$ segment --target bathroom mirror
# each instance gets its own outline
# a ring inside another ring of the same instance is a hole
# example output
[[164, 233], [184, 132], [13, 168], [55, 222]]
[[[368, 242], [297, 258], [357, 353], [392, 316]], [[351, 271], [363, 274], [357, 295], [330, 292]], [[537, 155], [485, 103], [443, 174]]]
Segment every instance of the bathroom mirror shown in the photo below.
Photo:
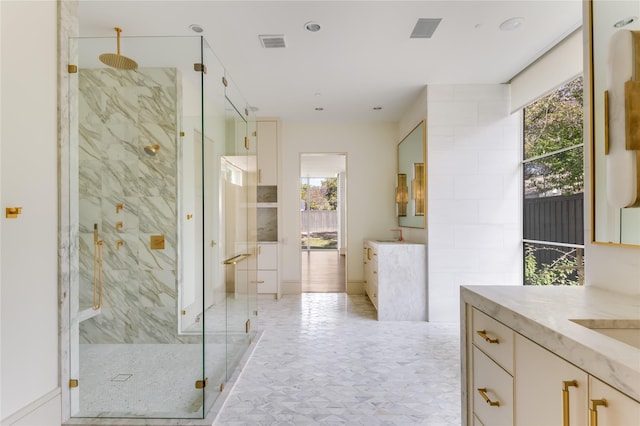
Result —
[[401, 227], [424, 228], [426, 223], [426, 123], [423, 119], [398, 145], [397, 153], [398, 163], [396, 181], [396, 208], [398, 219], [398, 225]]
[[[640, 247], [640, 207], [624, 208], [612, 202], [613, 194], [618, 187], [613, 180], [620, 177], [625, 184], [635, 177], [627, 175], [616, 177], [619, 168], [612, 159], [611, 152], [605, 155], [606, 135], [610, 138], [609, 143], [614, 143], [612, 139], [624, 134], [624, 116], [621, 122], [617, 119], [617, 114], [624, 109], [622, 96], [611, 96], [613, 86], [618, 84], [613, 77], [609, 63], [611, 40], [615, 33], [627, 30], [640, 31], [640, 0], [627, 0], [623, 1], [590, 1], [591, 29], [591, 65], [592, 75], [591, 88], [592, 98], [591, 115], [592, 119], [590, 129], [592, 138], [591, 155], [591, 182], [592, 194], [591, 217], [592, 241], [596, 243], [629, 245]], [[607, 102], [605, 102], [605, 90], [609, 93]], [[605, 115], [605, 105], [611, 113]], [[615, 139], [616, 143], [621, 142], [624, 146], [624, 141]], [[640, 162], [636, 161], [636, 167], [640, 167]]]

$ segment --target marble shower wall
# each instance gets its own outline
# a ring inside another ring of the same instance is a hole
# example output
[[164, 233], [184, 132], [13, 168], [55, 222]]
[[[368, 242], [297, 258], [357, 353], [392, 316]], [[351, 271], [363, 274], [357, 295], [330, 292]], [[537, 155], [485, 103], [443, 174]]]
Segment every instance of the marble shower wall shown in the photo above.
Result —
[[[179, 154], [177, 144], [181, 111], [178, 72], [173, 68], [140, 69], [136, 72], [107, 69], [79, 70], [79, 182], [80, 310], [91, 310], [93, 292], [94, 224], [98, 225], [100, 239], [104, 241], [102, 248], [103, 268], [103, 293], [101, 313], [80, 323], [80, 343], [169, 343], [178, 341], [177, 331], [178, 267], [177, 199]], [[164, 235], [165, 243], [164, 250], [150, 250], [151, 235]], [[145, 153], [144, 146], [160, 145], [155, 157]]]

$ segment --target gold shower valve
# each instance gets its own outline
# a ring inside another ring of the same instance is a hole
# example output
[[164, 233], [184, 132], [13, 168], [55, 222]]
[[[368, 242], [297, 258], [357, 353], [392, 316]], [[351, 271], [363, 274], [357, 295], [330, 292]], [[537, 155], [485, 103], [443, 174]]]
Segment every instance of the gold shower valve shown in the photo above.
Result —
[[7, 207], [6, 210], [6, 218], [17, 218], [22, 212], [22, 207]]

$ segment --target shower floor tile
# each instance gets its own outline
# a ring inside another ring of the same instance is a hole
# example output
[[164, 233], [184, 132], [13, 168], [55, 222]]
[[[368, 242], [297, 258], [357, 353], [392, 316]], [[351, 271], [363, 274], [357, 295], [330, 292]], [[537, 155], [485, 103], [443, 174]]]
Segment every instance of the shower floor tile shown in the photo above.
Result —
[[347, 295], [343, 293], [309, 293], [297, 296], [288, 295], [277, 301], [269, 297], [259, 297], [260, 326], [264, 333], [253, 354], [228, 397], [214, 425], [304, 425], [327, 424], [369, 425], [401, 425], [418, 424], [434, 426], [460, 424], [460, 387], [459, 326], [455, 324], [416, 322], [379, 322], [375, 320], [375, 311], [366, 296]]

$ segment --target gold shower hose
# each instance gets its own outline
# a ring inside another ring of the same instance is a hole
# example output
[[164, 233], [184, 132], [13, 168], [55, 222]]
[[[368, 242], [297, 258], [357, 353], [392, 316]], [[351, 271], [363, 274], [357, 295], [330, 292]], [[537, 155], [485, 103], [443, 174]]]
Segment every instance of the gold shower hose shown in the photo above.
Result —
[[97, 310], [101, 308], [102, 300], [102, 251], [103, 241], [99, 240], [98, 236], [97, 225], [94, 229], [94, 254], [93, 277], [93, 309]]

